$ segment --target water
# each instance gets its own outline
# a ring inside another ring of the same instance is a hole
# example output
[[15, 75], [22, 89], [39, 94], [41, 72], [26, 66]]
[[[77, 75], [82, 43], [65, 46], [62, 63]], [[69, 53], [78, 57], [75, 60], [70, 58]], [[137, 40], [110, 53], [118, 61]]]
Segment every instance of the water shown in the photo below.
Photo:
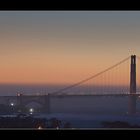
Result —
[[16, 96], [18, 92], [22, 93], [24, 95], [35, 94], [33, 95], [37, 94], [41, 94], [50, 93], [62, 88], [66, 86], [67, 85], [38, 85], [40, 84], [33, 85], [17, 84], [0, 84], [0, 96]]
[[[44, 85], [46, 84], [42, 85], [36, 84], [33, 85], [29, 84], [31, 85], [15, 84], [0, 84], [0, 96], [6, 95], [5, 96], [11, 95], [9, 96], [14, 96], [19, 92], [23, 93], [24, 95], [29, 94], [37, 94], [37, 93], [41, 94], [50, 93], [54, 92], [58, 90], [66, 87], [70, 85]], [[86, 94], [86, 93], [89, 94], [94, 92], [95, 93], [100, 93], [106, 91], [108, 91], [104, 93], [111, 93], [112, 91], [116, 93], [116, 92], [119, 93], [124, 90], [127, 92], [128, 92], [128, 88], [127, 86], [125, 87], [118, 86], [118, 87], [116, 86], [112, 87], [114, 86], [107, 88], [109, 87], [93, 86], [91, 87], [93, 88], [86, 86], [78, 86], [78, 87], [70, 89], [70, 90], [63, 92], [65, 93]]]
[[128, 108], [128, 97], [107, 97], [89, 96], [66, 96], [62, 97], [52, 97], [50, 100], [50, 109], [52, 113], [71, 113], [78, 113], [76, 114], [82, 113], [99, 114], [123, 114], [127, 112]]

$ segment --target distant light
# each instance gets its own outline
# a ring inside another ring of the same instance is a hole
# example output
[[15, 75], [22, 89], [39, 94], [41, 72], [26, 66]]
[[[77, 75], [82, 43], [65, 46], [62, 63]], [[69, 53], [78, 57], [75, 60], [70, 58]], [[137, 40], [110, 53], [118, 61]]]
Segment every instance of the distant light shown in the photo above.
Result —
[[17, 96], [21, 96], [20, 92], [19, 94], [18, 92]]
[[33, 110], [35, 109], [31, 108], [29, 109], [30, 113], [33, 113], [35, 111]]
[[14, 103], [10, 103], [11, 106], [14, 106]]
[[41, 127], [40, 125], [38, 128], [39, 130], [43, 128]]

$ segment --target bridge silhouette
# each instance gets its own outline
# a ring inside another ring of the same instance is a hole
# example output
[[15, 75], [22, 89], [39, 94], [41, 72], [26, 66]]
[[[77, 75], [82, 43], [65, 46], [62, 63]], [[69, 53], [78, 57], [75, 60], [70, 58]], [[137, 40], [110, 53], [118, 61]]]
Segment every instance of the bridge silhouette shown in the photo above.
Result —
[[97, 97], [104, 96], [112, 96], [116, 97], [121, 96], [128, 96], [129, 98], [129, 114], [135, 114], [136, 112], [136, 101], [138, 97], [139, 99], [140, 93], [140, 80], [137, 78], [140, 78], [140, 69], [139, 71], [140, 64], [138, 64], [140, 61], [140, 57], [135, 55], [132, 55], [128, 57], [119, 62], [112, 66], [96, 74], [77, 82], [76, 83], [66, 87], [60, 89], [53, 92], [50, 92], [43, 95], [24, 95], [20, 93], [17, 94], [17, 96], [1, 96], [0, 99], [0, 103], [3, 102], [4, 104], [8, 104], [13, 100], [15, 101], [17, 105], [21, 108], [27, 104], [28, 103], [33, 101], [38, 102], [42, 104], [44, 112], [50, 113], [50, 97], [55, 96], [99, 96]]
[[[123, 96], [131, 94], [135, 94], [138, 96], [140, 95], [139, 88], [140, 84], [138, 79], [138, 85], [137, 87], [136, 80], [136, 58], [140, 61], [140, 57], [136, 57], [136, 56], [137, 55], [132, 55], [128, 57], [119, 62], [112, 66], [98, 73], [87, 78], [76, 83], [58, 90], [49, 94], [54, 95], [75, 95], [76, 91], [77, 90], [73, 91], [71, 90], [82, 87], [87, 87], [87, 91], [85, 92], [84, 90], [84, 95], [90, 95], [89, 93], [91, 93], [91, 95], [103, 96], [108, 96], [106, 95], [115, 96]], [[118, 67], [121, 65], [123, 66], [124, 63], [126, 63], [127, 67], [125, 65], [125, 69], [122, 67]], [[124, 71], [118, 71], [115, 69], [120, 69]], [[130, 66], [129, 65], [129, 60], [131, 61]], [[116, 72], [112, 73], [113, 69]], [[111, 77], [115, 76], [114, 79]], [[81, 93], [78, 90], [79, 94]], [[127, 76], [127, 79], [125, 79], [126, 77]], [[117, 81], [117, 85], [116, 82], [116, 80]], [[123, 81], [124, 83], [121, 82]], [[126, 73], [127, 70], [127, 74]], [[117, 80], [118, 79], [118, 82]], [[119, 88], [116, 88], [117, 87]]]

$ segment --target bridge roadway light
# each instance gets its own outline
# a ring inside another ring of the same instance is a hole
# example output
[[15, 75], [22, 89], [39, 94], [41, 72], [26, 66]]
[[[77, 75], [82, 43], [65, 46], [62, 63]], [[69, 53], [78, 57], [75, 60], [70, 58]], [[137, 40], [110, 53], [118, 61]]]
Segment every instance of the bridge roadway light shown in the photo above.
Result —
[[20, 96], [20, 93], [18, 93], [17, 96]]

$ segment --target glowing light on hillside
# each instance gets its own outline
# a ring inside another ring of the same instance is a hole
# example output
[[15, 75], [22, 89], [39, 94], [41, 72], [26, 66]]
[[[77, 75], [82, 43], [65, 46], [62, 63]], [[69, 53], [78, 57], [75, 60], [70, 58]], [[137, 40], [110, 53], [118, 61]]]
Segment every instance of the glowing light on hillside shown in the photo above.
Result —
[[30, 114], [33, 114], [34, 110], [35, 109], [31, 108], [29, 110]]

